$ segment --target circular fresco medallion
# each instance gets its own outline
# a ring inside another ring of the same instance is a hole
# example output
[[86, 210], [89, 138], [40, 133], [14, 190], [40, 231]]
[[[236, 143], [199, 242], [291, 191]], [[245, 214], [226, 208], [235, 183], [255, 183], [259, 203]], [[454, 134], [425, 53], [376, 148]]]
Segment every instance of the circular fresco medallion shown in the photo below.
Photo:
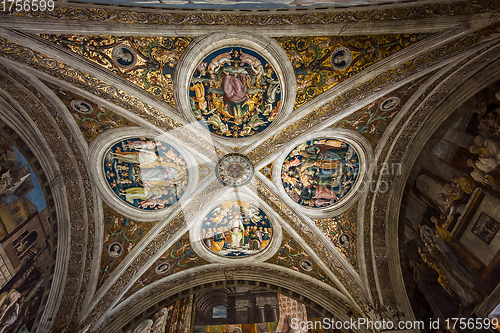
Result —
[[245, 156], [237, 153], [233, 153], [224, 156], [220, 159], [217, 165], [216, 170], [216, 174], [219, 180], [226, 186], [239, 187], [248, 184], [251, 180], [254, 174], [254, 170], [253, 165], [249, 159]]
[[126, 44], [119, 44], [113, 48], [112, 54], [112, 58], [116, 65], [121, 68], [128, 69], [134, 67], [136, 63], [137, 57], [136, 53], [132, 47]]
[[223, 257], [246, 257], [263, 251], [269, 244], [273, 236], [273, 232], [271, 224], [267, 216], [261, 209], [251, 203], [238, 201], [231, 201], [222, 204], [211, 210], [203, 219], [201, 230], [201, 238], [204, 245], [211, 252]]
[[309, 272], [313, 270], [313, 266], [311, 262], [308, 260], [304, 260], [306, 259], [299, 261], [299, 265], [304, 271]]
[[108, 246], [108, 253], [111, 257], [116, 258], [122, 255], [123, 251], [123, 247], [120, 243], [116, 242], [113, 243]]
[[380, 104], [379, 109], [384, 112], [391, 111], [398, 107], [400, 103], [400, 98], [396, 97], [391, 97], [384, 99]]
[[338, 237], [338, 241], [341, 246], [344, 247], [349, 247], [350, 243], [351, 245], [351, 240], [350, 236], [346, 233], [341, 233]]
[[275, 70], [267, 60], [255, 51], [241, 47], [226, 47], [215, 51], [206, 56], [196, 68], [189, 85], [189, 98], [192, 111], [197, 119], [205, 122], [211, 132], [223, 137], [239, 138], [248, 137], [264, 130], [274, 121], [279, 110], [281, 98], [281, 84]]
[[143, 210], [156, 210], [171, 206], [181, 198], [188, 185], [188, 168], [185, 160], [177, 150], [167, 143], [153, 139], [145, 138], [130, 138], [114, 144], [106, 153], [103, 167], [107, 182], [111, 189], [122, 201], [131, 206]]
[[352, 60], [352, 53], [348, 48], [344, 47], [340, 47], [340, 48], [335, 49], [332, 53], [330, 57], [330, 63], [333, 68], [337, 70], [343, 70], [345, 69], [351, 64]]
[[93, 107], [88, 103], [84, 101], [80, 100], [72, 100], [71, 103], [72, 109], [82, 114], [89, 114], [93, 112]]
[[282, 183], [286, 192], [292, 200], [301, 205], [312, 208], [325, 208], [337, 203], [344, 198], [355, 185], [360, 168], [358, 154], [354, 147], [342, 140], [329, 138], [319, 138], [307, 141], [295, 147], [286, 157], [282, 166], [281, 175]]
[[164, 274], [168, 272], [170, 268], [170, 264], [165, 262], [160, 264], [156, 267], [155, 272], [158, 274]]

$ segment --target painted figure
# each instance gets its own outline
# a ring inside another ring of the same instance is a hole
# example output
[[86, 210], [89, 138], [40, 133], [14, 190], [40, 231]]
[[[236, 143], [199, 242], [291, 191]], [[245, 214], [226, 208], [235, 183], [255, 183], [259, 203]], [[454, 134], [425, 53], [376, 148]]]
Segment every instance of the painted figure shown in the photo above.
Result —
[[285, 159], [282, 168], [282, 182], [285, 190], [292, 199], [303, 206], [317, 208], [326, 207], [338, 201], [344, 197], [354, 185], [360, 168], [357, 153], [350, 145], [340, 140], [327, 138], [322, 138], [305, 142], [297, 146]]

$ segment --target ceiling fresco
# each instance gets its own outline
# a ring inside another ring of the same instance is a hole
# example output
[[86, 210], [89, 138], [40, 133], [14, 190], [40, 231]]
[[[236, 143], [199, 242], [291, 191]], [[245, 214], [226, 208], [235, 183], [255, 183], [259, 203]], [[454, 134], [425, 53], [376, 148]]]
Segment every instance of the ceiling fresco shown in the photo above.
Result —
[[[261, 9], [378, 4], [381, 0], [333, 2], [322, 0], [243, 1], [181, 0], [113, 0], [109, 3], [170, 8], [163, 13], [125, 12], [113, 7], [98, 11], [60, 7], [56, 13], [5, 14], [8, 20], [24, 22], [11, 28], [0, 23], [0, 75], [8, 77], [10, 86], [0, 82], [1, 118], [24, 130], [27, 160], [46, 154], [42, 164], [31, 165], [33, 173], [49, 170], [40, 180], [54, 237], [50, 239], [50, 260], [58, 263], [49, 275], [34, 274], [28, 282], [43, 285], [30, 306], [48, 306], [52, 312], [37, 316], [28, 326], [38, 325], [39, 333], [59, 332], [92, 333], [124, 332], [168, 306], [162, 303], [195, 294], [210, 284], [255, 285], [292, 293], [294, 298], [343, 320], [358, 317], [377, 319], [412, 318], [412, 307], [401, 292], [404, 288], [398, 259], [400, 230], [392, 214], [400, 203], [399, 175], [381, 175], [378, 166], [389, 161], [400, 162], [411, 153], [407, 146], [424, 131], [416, 121], [425, 122], [470, 77], [495, 61], [500, 53], [500, 16], [490, 15], [492, 6], [484, 3], [475, 7], [442, 5], [442, 31], [421, 27], [412, 17], [435, 19], [438, 3], [426, 7], [417, 1], [382, 15], [379, 6], [369, 7], [364, 14], [310, 13], [309, 19], [298, 14], [239, 15], [211, 13], [175, 13], [174, 8]], [[56, 24], [58, 33], [68, 24], [68, 33], [56, 34], [27, 21], [40, 17]], [[379, 184], [384, 177], [393, 177], [387, 192], [359, 190], [369, 182]], [[71, 34], [78, 22], [97, 23], [89, 35]], [[103, 99], [120, 107], [117, 113], [96, 102]], [[187, 305], [175, 314], [187, 322]], [[320, 36], [319, 28], [331, 28], [330, 36]], [[210, 42], [214, 44], [199, 52], [195, 46]], [[354, 24], [334, 30], [347, 21]], [[176, 321], [176, 331], [186, 328]], [[57, 188], [56, 201], [49, 193]], [[51, 283], [57, 286], [58, 294], [51, 290]], [[455, 81], [445, 81], [457, 72]], [[443, 94], [440, 86], [451, 87]]]
[[362, 36], [301, 37], [280, 37], [276, 39], [286, 52], [294, 68], [297, 82], [297, 95], [295, 105], [295, 109], [331, 88], [381, 60], [401, 50], [426, 38], [430, 34], [398, 34], [396, 35]]
[[126, 294], [122, 297], [121, 301], [123, 301], [132, 295], [137, 293], [143, 288], [157, 281], [173, 274], [181, 272], [190, 268], [203, 266], [210, 263], [199, 257], [193, 250], [189, 241], [189, 232], [187, 232], [181, 237], [157, 259], [154, 263], [129, 289]]
[[265, 262], [276, 264], [310, 276], [323, 282], [335, 287], [335, 285], [328, 276], [307, 253], [296, 240], [295, 240], [284, 230], [281, 246], [274, 256]]
[[61, 88], [47, 81], [40, 80], [58, 96], [67, 108], [71, 115], [75, 120], [77, 125], [86, 141], [89, 144], [100, 134], [109, 129], [130, 126], [136, 126], [136, 124], [125, 118], [107, 109], [72, 92]]
[[172, 79], [175, 67], [183, 51], [191, 41], [191, 37], [137, 37], [99, 36], [51, 35], [42, 34], [41, 36], [64, 48], [72, 51], [124, 78], [170, 105], [176, 107], [173, 95]]
[[235, 46], [222, 48], [212, 52], [203, 59], [197, 67], [191, 79], [189, 98], [192, 110], [197, 119], [202, 120], [207, 123], [210, 131], [218, 135], [236, 138], [250, 136], [267, 128], [274, 120], [279, 110], [281, 95], [281, 84], [271, 64], [261, 55], [250, 49]]
[[[104, 234], [102, 251], [100, 265], [100, 271], [96, 289], [99, 289], [123, 260], [132, 250], [137, 243], [155, 226], [157, 222], [137, 222], [118, 213], [107, 205], [103, 203], [104, 223]], [[118, 254], [112, 254], [111, 247], [114, 247], [113, 252]]]
[[292, 150], [285, 159], [281, 172], [282, 182], [285, 190], [292, 200], [303, 206], [314, 208], [327, 207], [339, 202], [347, 195], [356, 182], [360, 168], [358, 154], [355, 148], [344, 141], [332, 138], [318, 138], [301, 143]]
[[131, 138], [115, 143], [106, 153], [103, 167], [107, 182], [112, 191], [124, 202], [131, 206], [145, 211], [161, 209], [171, 206], [181, 198], [187, 188], [189, 171], [185, 159], [174, 147], [165, 142], [149, 138]]
[[202, 220], [201, 235], [201, 239], [206, 248], [212, 252], [220, 256], [229, 258], [234, 257], [236, 258], [250, 256], [261, 251], [265, 250], [273, 235], [271, 223], [265, 213], [258, 207], [250, 203], [241, 201], [233, 201], [219, 205], [211, 210]]
[[424, 76], [419, 79], [409, 83], [385, 96], [378, 99], [373, 102], [332, 125], [331, 128], [344, 128], [353, 130], [361, 134], [369, 140], [373, 147], [376, 147], [378, 142], [385, 131], [390, 124], [392, 120], [417, 90], [420, 87], [431, 77], [435, 74], [435, 71]]
[[312, 219], [316, 225], [330, 240], [334, 245], [350, 263], [355, 269], [358, 269], [357, 246], [357, 225], [356, 227], [357, 209], [358, 205], [355, 204], [345, 212], [337, 216], [326, 219]]

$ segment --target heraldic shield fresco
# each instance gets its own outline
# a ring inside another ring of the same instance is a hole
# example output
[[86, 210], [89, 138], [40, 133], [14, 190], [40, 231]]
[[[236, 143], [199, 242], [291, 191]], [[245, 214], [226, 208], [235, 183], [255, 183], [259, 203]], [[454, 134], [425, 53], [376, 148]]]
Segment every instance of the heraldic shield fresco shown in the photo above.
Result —
[[322, 208], [331, 206], [344, 198], [355, 185], [360, 168], [358, 154], [354, 147], [342, 140], [329, 138], [320, 138], [305, 142], [295, 147], [285, 159], [282, 168], [282, 183], [287, 194], [297, 203], [303, 206], [314, 208]]
[[171, 206], [181, 198], [188, 185], [188, 168], [185, 160], [177, 150], [165, 142], [152, 139], [140, 138], [130, 138], [114, 144], [105, 155], [104, 170], [108, 184], [115, 194], [124, 202], [131, 206], [144, 210], [156, 210]]
[[197, 67], [191, 79], [189, 90], [189, 97], [191, 108], [197, 119], [206, 122], [210, 131], [223, 137], [241, 138], [250, 136], [262, 131], [270, 125], [275, 119], [279, 109], [281, 97], [281, 84], [273, 67], [259, 54], [249, 49], [241, 47], [226, 47], [213, 52], [206, 57]]
[[268, 246], [273, 235], [272, 225], [264, 212], [256, 206], [248, 202], [234, 201], [230, 201], [217, 206], [210, 211], [203, 219], [201, 230], [201, 238], [203, 243], [211, 252], [223, 257], [243, 257], [253, 255], [262, 251]]

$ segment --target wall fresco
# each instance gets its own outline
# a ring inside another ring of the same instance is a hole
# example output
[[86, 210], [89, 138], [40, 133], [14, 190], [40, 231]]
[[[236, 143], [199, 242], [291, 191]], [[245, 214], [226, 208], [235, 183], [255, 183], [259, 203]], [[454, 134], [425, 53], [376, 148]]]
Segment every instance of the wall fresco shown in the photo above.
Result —
[[148, 138], [129, 138], [114, 144], [106, 153], [103, 167], [107, 183], [116, 195], [124, 202], [133, 207], [145, 210], [155, 210], [168, 207], [177, 202], [182, 196], [188, 185], [188, 171], [186, 162], [180, 153], [166, 142]]
[[99, 277], [96, 290], [100, 288], [111, 274], [118, 266], [125, 257], [131, 252], [134, 247], [149, 231], [157, 222], [136, 222], [118, 213], [107, 205], [103, 203], [104, 227], [104, 235]]
[[259, 208], [251, 203], [238, 201], [230, 201], [222, 204], [214, 208], [204, 217], [201, 230], [201, 238], [206, 248], [213, 253], [225, 257], [244, 257], [255, 254], [265, 249], [269, 244], [273, 236], [273, 230], [270, 221], [264, 212]]
[[346, 142], [337, 139], [327, 138], [319, 138], [307, 141], [295, 147], [284, 160], [282, 167], [282, 183], [286, 192], [294, 201], [303, 206], [314, 208], [328, 207], [338, 202], [347, 195], [356, 182], [359, 171], [359, 159], [356, 150]]
[[163, 255], [159, 257], [151, 267], [139, 278], [123, 297], [122, 301], [124, 300], [144, 287], [167, 276], [180, 272], [187, 269], [208, 264], [208, 262], [197, 256], [191, 247], [189, 239], [189, 232], [186, 232], [183, 236], [176, 241]]
[[191, 108], [197, 119], [206, 122], [211, 132], [224, 137], [247, 137], [263, 131], [274, 121], [279, 110], [281, 98], [281, 84], [274, 69], [268, 61], [255, 51], [240, 47], [226, 47], [213, 52], [206, 57], [198, 65], [191, 79], [189, 90], [189, 96]]
[[126, 79], [160, 99], [175, 107], [172, 82], [174, 70], [180, 56], [192, 39], [191, 37], [161, 37], [95, 36], [57, 35], [42, 34], [40, 36], [49, 40], [64, 48], [72, 51]]
[[355, 269], [358, 269], [357, 250], [356, 242], [357, 238], [356, 230], [357, 204], [356, 204], [340, 215], [326, 219], [313, 219], [314, 222], [319, 229], [324, 233]]
[[52, 275], [55, 262], [55, 250], [57, 243], [56, 230], [52, 223], [56, 218], [53, 198], [46, 175], [36, 157], [23, 139], [12, 129], [0, 120], [0, 245], [3, 254], [0, 259], [0, 324], [1, 332], [28, 332], [34, 327], [38, 314], [44, 310], [41, 305], [46, 303]]
[[83, 135], [87, 143], [89, 144], [100, 134], [110, 129], [115, 128], [129, 126], [137, 126], [136, 124], [121, 116], [113, 112], [70, 91], [61, 88], [45, 80], [40, 80], [60, 98], [72, 115]]
[[297, 92], [295, 108], [299, 107], [310, 100], [386, 57], [422, 40], [431, 34], [399, 34], [397, 35], [362, 36], [303, 37], [280, 37], [276, 38], [289, 57], [295, 70], [297, 82]]

